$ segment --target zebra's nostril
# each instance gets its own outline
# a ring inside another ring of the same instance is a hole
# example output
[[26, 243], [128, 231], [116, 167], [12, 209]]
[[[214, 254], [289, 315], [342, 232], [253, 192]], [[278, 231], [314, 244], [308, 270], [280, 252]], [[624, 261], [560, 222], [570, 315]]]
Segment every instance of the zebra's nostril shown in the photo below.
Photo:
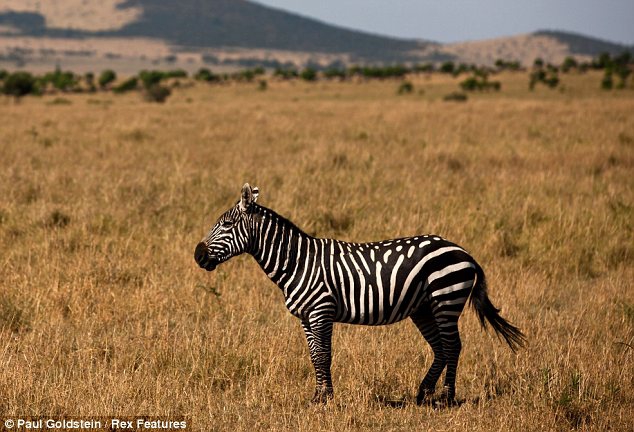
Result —
[[195, 261], [200, 265], [202, 265], [207, 258], [207, 247], [205, 243], [204, 242], [200, 242], [196, 247], [194, 255]]

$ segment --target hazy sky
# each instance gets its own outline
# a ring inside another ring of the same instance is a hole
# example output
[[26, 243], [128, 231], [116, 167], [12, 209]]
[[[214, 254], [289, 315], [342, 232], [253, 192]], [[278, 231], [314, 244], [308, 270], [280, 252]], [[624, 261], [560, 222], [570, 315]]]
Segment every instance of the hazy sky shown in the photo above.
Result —
[[255, 0], [260, 3], [279, 8], [341, 26], [397, 37], [426, 39], [443, 42], [449, 42], [498, 37], [530, 32], [542, 29], [552, 29], [573, 31], [621, 43], [634, 44], [634, 0], [397, 0], [393, 1], [383, 0]]

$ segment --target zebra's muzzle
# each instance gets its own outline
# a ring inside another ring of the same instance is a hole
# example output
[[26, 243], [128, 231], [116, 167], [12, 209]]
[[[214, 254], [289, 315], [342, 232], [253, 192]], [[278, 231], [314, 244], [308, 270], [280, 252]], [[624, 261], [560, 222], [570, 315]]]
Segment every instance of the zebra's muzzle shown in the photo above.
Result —
[[211, 260], [209, 261], [203, 265], [201, 265], [201, 267], [210, 272], [214, 270], [215, 270], [216, 266], [217, 266], [218, 262], [214, 260]]
[[197, 262], [200, 267], [208, 271], [212, 271], [217, 267], [218, 261], [210, 257], [208, 251], [207, 246], [204, 242], [200, 242], [196, 247], [194, 254], [195, 261]]

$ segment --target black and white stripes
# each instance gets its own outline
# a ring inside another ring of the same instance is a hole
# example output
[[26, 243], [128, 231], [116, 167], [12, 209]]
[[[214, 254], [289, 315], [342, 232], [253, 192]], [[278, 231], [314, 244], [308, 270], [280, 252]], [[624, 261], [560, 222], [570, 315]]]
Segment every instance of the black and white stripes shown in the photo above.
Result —
[[410, 317], [433, 349], [435, 358], [419, 388], [418, 403], [431, 400], [437, 381], [446, 367], [444, 387], [439, 397], [446, 401], [452, 401], [455, 394], [455, 374], [461, 347], [457, 322], [469, 295], [484, 326], [484, 318], [502, 335], [513, 349], [523, 343], [524, 337], [520, 331], [502, 318], [487, 298], [484, 272], [467, 252], [458, 246], [437, 236], [424, 235], [372, 243], [352, 243], [309, 236], [288, 220], [271, 210], [256, 204], [258, 190], [246, 184], [243, 188], [241, 200], [221, 217], [195, 251], [195, 259], [201, 267], [210, 270], [233, 256], [246, 252], [253, 256], [270, 279], [282, 289], [288, 310], [302, 321], [316, 373], [317, 385], [313, 400], [323, 402], [333, 394], [330, 373], [332, 326], [334, 322], [370, 325], [391, 324]]

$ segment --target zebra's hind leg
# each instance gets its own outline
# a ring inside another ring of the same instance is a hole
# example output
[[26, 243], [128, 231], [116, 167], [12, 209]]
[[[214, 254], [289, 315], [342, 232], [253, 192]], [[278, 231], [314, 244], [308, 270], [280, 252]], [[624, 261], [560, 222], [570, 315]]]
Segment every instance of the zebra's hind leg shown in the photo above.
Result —
[[411, 316], [412, 320], [431, 347], [434, 354], [434, 359], [428, 371], [420, 384], [416, 400], [417, 404], [432, 403], [436, 385], [445, 367], [447, 362], [439, 330], [431, 310], [428, 306], [422, 306]]
[[334, 393], [331, 376], [331, 342], [333, 322], [331, 318], [316, 316], [312, 316], [307, 320], [302, 320], [302, 326], [305, 332], [310, 352], [311, 360], [315, 369], [316, 379], [316, 383], [315, 392], [311, 401], [313, 403], [325, 403], [332, 398]]
[[452, 406], [455, 402], [455, 386], [457, 367], [462, 346], [459, 334], [457, 316], [448, 319], [438, 318], [438, 325], [440, 332], [440, 337], [447, 364], [447, 368], [442, 393], [438, 401]]

